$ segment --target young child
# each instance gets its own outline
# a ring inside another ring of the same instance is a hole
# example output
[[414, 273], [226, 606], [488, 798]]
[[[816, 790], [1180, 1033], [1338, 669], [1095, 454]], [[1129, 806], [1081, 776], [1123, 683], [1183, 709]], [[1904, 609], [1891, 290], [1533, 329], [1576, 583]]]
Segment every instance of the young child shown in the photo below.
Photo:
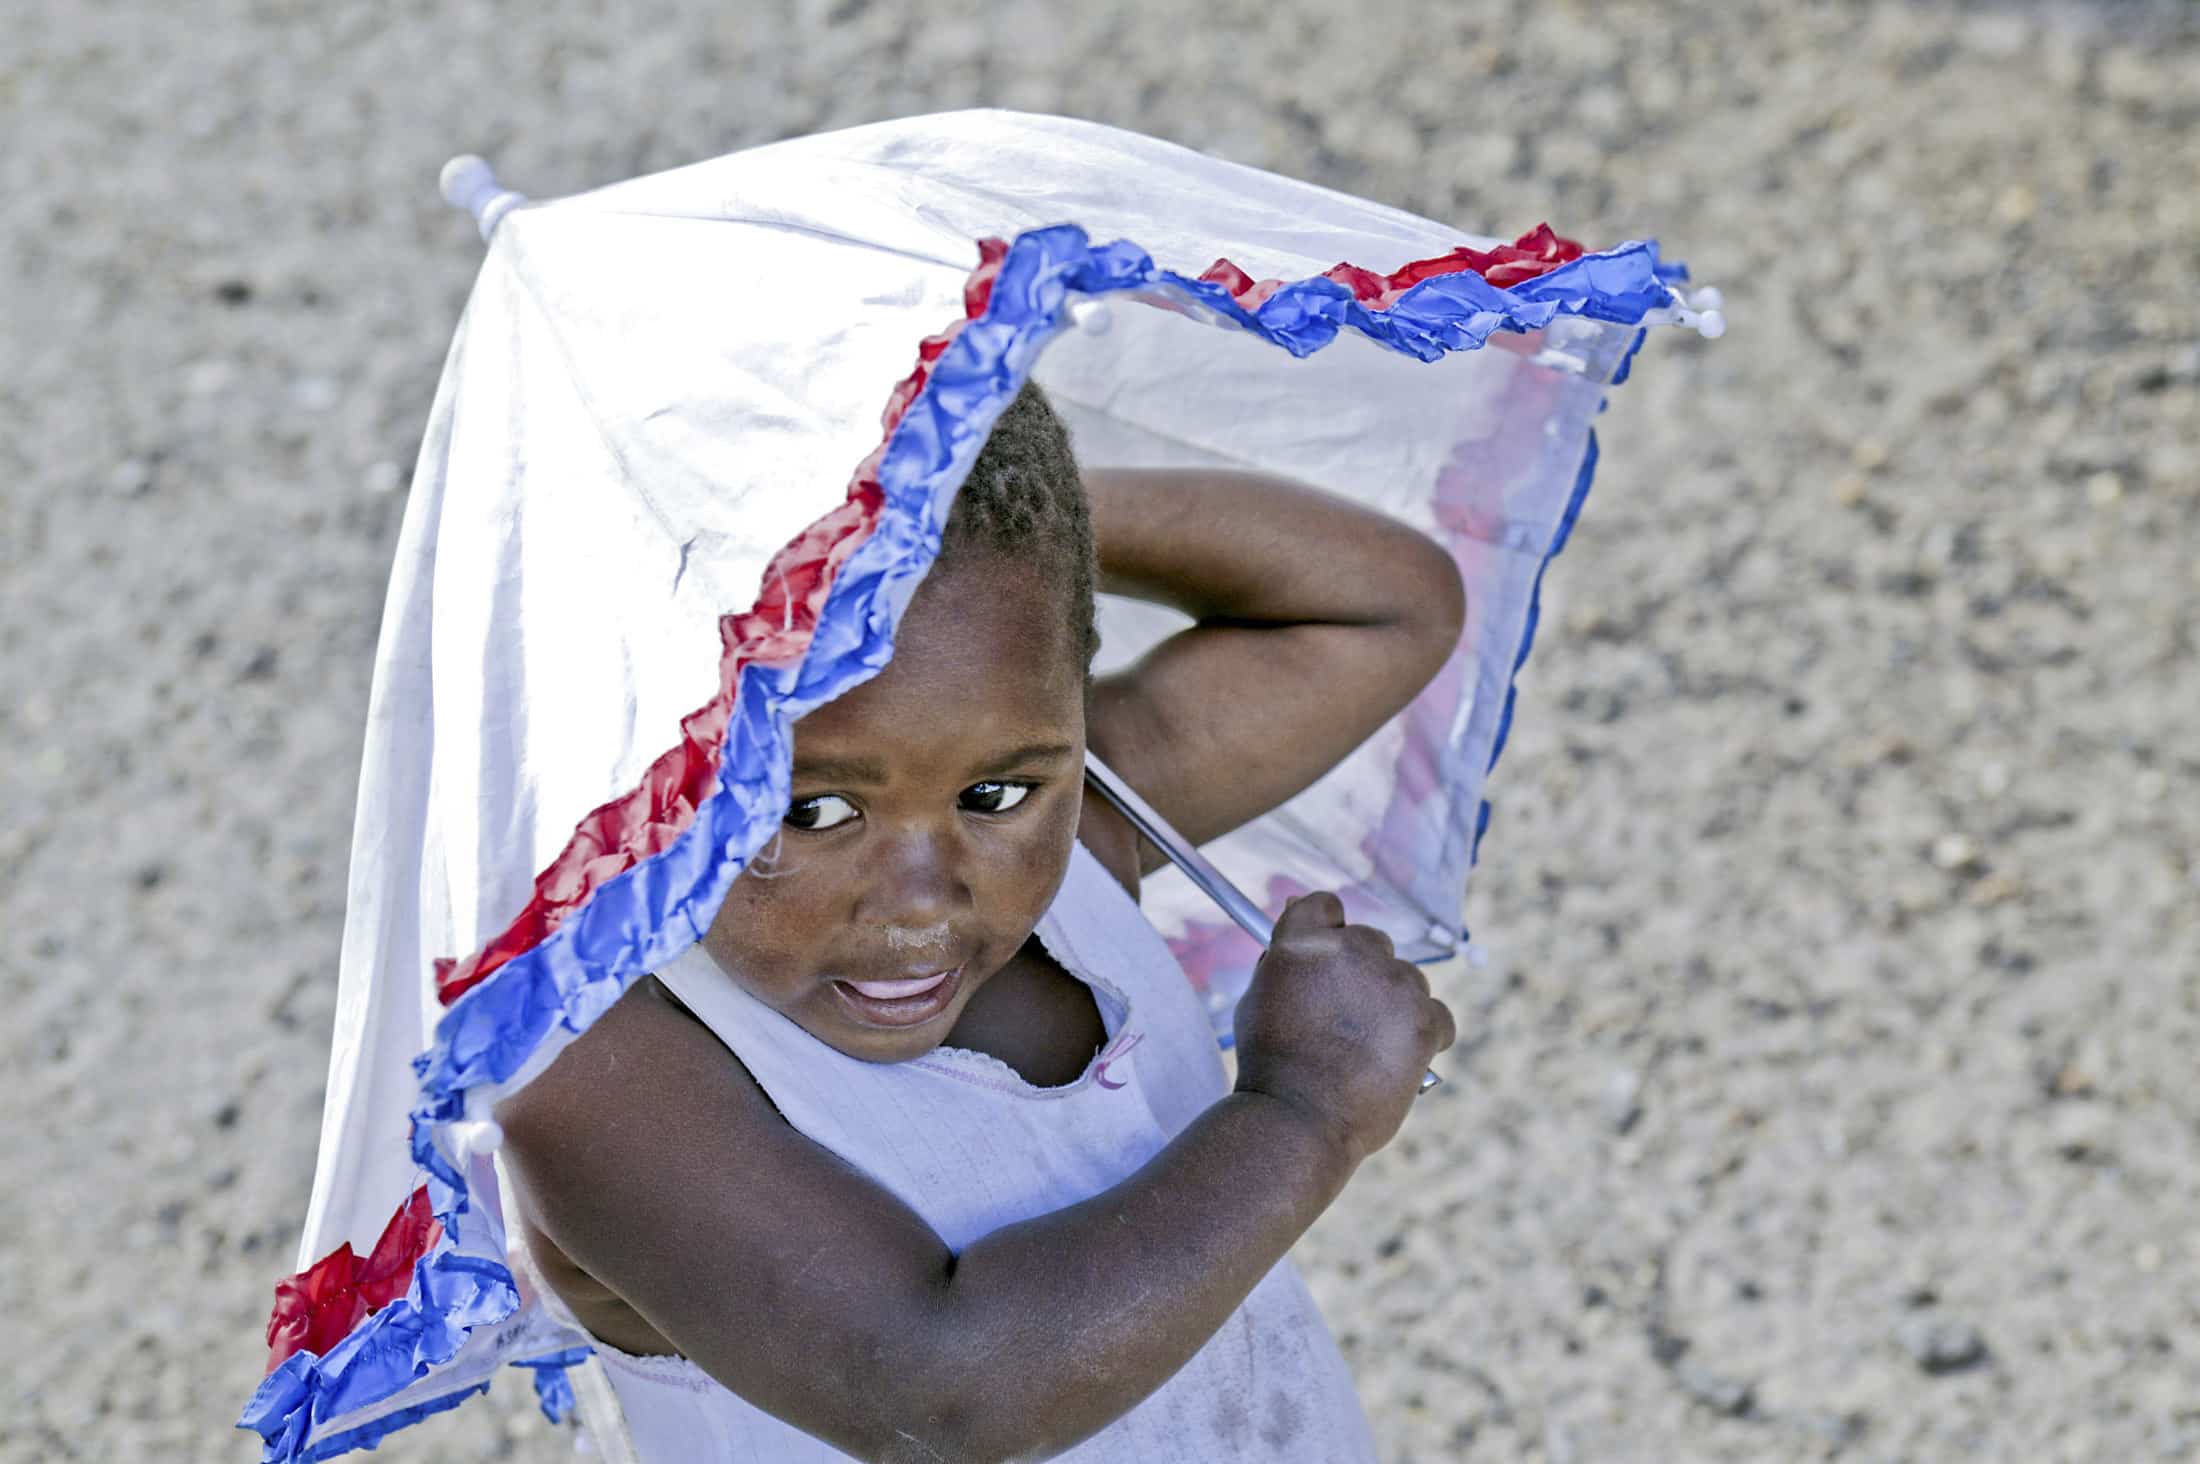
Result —
[[[521, 1364], [553, 1417], [577, 1396], [609, 1459], [1368, 1459], [1373, 1448], [1339, 1357], [1284, 1255], [1360, 1162], [1394, 1133], [1451, 1017], [1374, 928], [1347, 927], [1338, 895], [1288, 906], [1236, 1015], [1233, 1089], [1199, 988], [1226, 1001], [1253, 969], [1251, 946], [1188, 893], [1141, 877], [1161, 864], [1108, 802], [1087, 798], [1088, 748], [1272, 908], [1325, 885], [1425, 956], [1459, 939], [1458, 893], [1486, 825], [1480, 782], [1503, 743], [1544, 568], [1566, 539], [1596, 461], [1592, 422], [1650, 323], [1719, 319], [1649, 240], [1591, 254], [1544, 227], [1509, 244], [1093, 123], [981, 110], [796, 139], [536, 204], [500, 189], [478, 159], [446, 171], [490, 243], [439, 384], [413, 479], [374, 665], [325, 1106], [297, 1272], [276, 1283], [267, 1367], [239, 1419], [273, 1464], [371, 1447]], [[1102, 587], [1186, 612], [1111, 606], [1108, 624], [1150, 651], [1120, 672], [1093, 677], [1094, 592]]]
[[[1408, 703], [1458, 641], [1464, 598], [1451, 557], [1407, 526], [1311, 490], [1243, 475], [1077, 470], [1063, 426], [1029, 386], [1003, 416], [955, 501], [940, 556], [905, 613], [886, 669], [796, 724], [792, 800], [776, 843], [736, 881], [701, 943], [634, 988], [498, 1112], [525, 1245], [550, 1304], [595, 1338], [640, 1460], [873, 1460], [1346, 1461], [1374, 1457], [1348, 1373], [1285, 1252], [1404, 1120], [1429, 1059], [1454, 1041], [1453, 1019], [1420, 972], [1325, 893], [1292, 902], [1236, 1016], [1238, 1077], [1228, 1084], [1203, 1009], [1136, 902], [1140, 878], [1165, 862], [1082, 777], [1088, 746], [1194, 842], [1216, 837], [1299, 792]], [[1095, 586], [1172, 605], [1195, 621], [1124, 672], [1093, 677]]]

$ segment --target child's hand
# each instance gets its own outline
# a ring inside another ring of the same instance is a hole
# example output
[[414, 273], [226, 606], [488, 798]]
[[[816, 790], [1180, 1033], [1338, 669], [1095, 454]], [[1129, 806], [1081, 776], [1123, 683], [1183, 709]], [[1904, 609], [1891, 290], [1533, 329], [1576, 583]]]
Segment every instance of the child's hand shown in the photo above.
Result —
[[1273, 940], [1237, 1010], [1238, 1090], [1280, 1098], [1303, 1110], [1331, 1131], [1354, 1164], [1392, 1139], [1412, 1106], [1431, 1057], [1454, 1044], [1457, 1029], [1449, 1008], [1431, 996], [1427, 977], [1417, 966], [1396, 957], [1391, 939], [1369, 926], [1344, 924], [1342, 903], [1334, 893], [1321, 892], [1291, 900], [1276, 923]]

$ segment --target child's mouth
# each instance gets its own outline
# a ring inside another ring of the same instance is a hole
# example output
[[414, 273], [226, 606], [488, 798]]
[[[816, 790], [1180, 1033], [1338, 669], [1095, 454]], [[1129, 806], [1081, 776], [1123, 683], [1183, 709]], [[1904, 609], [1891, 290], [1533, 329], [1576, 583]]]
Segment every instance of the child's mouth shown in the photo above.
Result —
[[951, 1004], [960, 984], [961, 966], [917, 978], [887, 981], [853, 981], [837, 978], [831, 983], [846, 1007], [865, 1025], [900, 1027], [915, 1026], [940, 1015]]

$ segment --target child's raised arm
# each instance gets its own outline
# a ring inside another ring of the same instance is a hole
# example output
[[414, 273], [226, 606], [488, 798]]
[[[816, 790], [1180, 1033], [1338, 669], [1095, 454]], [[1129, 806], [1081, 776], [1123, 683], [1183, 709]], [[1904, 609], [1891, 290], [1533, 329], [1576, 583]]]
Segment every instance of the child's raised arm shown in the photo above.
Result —
[[[1173, 605], [1197, 622], [1154, 648], [1136, 664], [1095, 682], [1088, 725], [1089, 746], [1195, 844], [1216, 838], [1307, 787], [1405, 706], [1441, 666], [1460, 636], [1465, 614], [1464, 588], [1448, 554], [1407, 525], [1302, 485], [1249, 473], [1181, 470], [1086, 470], [1104, 590]], [[1150, 844], [1142, 849], [1140, 869], [1149, 873], [1166, 861]]]
[[1394, 958], [1385, 937], [1344, 924], [1337, 897], [1319, 893], [1289, 906], [1238, 1015], [1239, 1085], [1130, 1178], [1079, 1205], [1000, 1229], [954, 1255], [913, 1211], [847, 1163], [795, 1131], [708, 1030], [647, 981], [612, 1008], [535, 1082], [499, 1108], [509, 1162], [533, 1223], [561, 1252], [720, 1382], [766, 1411], [864, 1460], [960, 1461], [1046, 1458], [1093, 1434], [1158, 1388], [1213, 1334], [1342, 1187], [1361, 1159], [1396, 1133], [1429, 1058], [1453, 1041], [1452, 1019], [1417, 968]]

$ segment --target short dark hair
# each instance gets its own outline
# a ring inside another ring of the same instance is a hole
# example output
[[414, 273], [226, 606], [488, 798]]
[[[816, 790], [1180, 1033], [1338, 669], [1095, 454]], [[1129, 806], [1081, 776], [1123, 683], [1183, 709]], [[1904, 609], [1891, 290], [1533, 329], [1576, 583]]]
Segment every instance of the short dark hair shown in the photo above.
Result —
[[942, 557], [980, 551], [1035, 563], [1065, 589], [1075, 649], [1087, 674], [1098, 645], [1094, 600], [1097, 577], [1097, 557], [1088, 502], [1066, 428], [1035, 383], [1027, 383], [999, 418], [953, 503], [942, 537]]

